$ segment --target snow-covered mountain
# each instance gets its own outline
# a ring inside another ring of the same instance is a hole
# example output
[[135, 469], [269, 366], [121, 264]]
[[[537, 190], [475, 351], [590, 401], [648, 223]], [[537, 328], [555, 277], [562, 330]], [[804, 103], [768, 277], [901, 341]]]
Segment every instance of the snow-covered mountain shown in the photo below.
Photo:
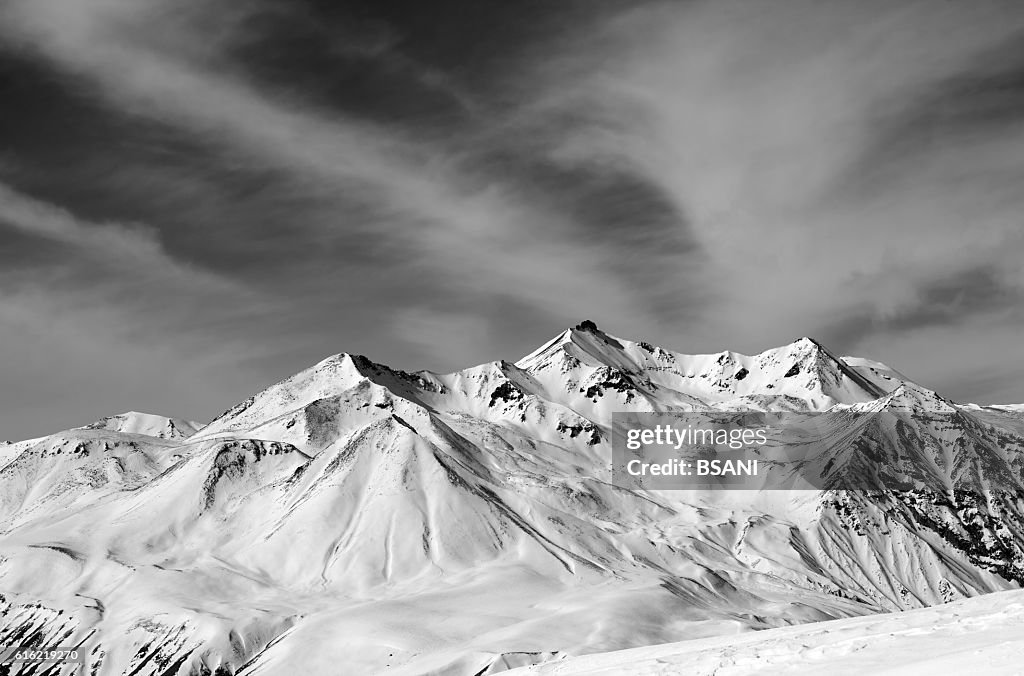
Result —
[[[836, 355], [809, 338], [755, 355], [688, 355], [610, 335], [583, 321], [516, 362], [497, 361], [449, 374], [398, 371], [358, 355], [337, 354], [243, 401], [205, 425], [131, 412], [30, 442], [0, 444], [0, 643], [24, 639], [83, 647], [96, 674], [293, 673], [484, 674], [576, 655], [927, 606], [1017, 587], [1024, 581], [1024, 503], [1021, 499], [1024, 420], [1014, 409], [954, 404], [880, 363]], [[813, 491], [639, 491], [611, 482], [612, 412], [818, 411], [833, 423], [825, 440], [830, 484]], [[839, 490], [900, 463], [925, 467], [934, 481], [916, 490]]]

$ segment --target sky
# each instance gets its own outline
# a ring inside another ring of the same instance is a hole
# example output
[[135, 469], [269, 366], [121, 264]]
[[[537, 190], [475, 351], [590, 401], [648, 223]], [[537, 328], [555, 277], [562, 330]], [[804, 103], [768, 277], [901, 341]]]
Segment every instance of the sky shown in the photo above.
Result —
[[569, 326], [590, 318], [610, 333], [694, 354], [728, 349], [751, 354], [812, 335], [838, 353], [880, 360], [945, 396], [978, 403], [1024, 402], [1024, 5], [1017, 0], [681, 0], [440, 0], [430, 3], [324, 0], [4, 0], [0, 5], [0, 440], [40, 436], [130, 409], [207, 421], [238, 401], [332, 354], [351, 351], [404, 370], [448, 371], [498, 359], [516, 360]]

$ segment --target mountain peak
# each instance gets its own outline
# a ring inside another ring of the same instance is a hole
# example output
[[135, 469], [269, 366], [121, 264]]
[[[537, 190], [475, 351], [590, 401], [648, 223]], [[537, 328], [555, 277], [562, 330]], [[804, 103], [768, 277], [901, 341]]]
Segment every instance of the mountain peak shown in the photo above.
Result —
[[792, 342], [791, 345], [795, 346], [818, 349], [822, 348], [821, 342], [811, 337], [803, 336]]
[[624, 342], [598, 328], [592, 320], [584, 320], [575, 326], [567, 329], [529, 354], [515, 362], [516, 367], [528, 370], [545, 367], [567, 359], [571, 362], [581, 360], [597, 364], [622, 364], [630, 360], [624, 353], [627, 349]]
[[102, 430], [132, 434], [138, 434], [165, 439], [184, 439], [195, 433], [202, 425], [196, 422], [136, 411], [128, 411], [123, 413], [102, 418], [81, 429]]
[[895, 408], [946, 413], [955, 413], [958, 409], [950, 402], [934, 391], [910, 382], [901, 382], [898, 386], [886, 395], [882, 400], [888, 408]]

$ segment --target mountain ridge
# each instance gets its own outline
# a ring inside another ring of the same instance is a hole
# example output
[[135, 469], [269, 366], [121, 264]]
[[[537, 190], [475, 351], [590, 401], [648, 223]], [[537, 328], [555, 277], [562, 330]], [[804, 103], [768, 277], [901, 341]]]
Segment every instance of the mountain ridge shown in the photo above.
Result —
[[[692, 356], [613, 336], [584, 321], [515, 362], [499, 360], [449, 373], [404, 372], [347, 352], [333, 355], [251, 396], [187, 435], [188, 422], [131, 412], [24, 443], [0, 445], [0, 612], [0, 639], [26, 632], [74, 639], [87, 649], [99, 675], [134, 669], [140, 674], [315, 672], [343, 665], [351, 673], [487, 673], [566, 656], [919, 607], [1019, 587], [1024, 580], [1024, 516], [1018, 494], [1024, 455], [1024, 422], [1016, 412], [953, 403], [874, 361], [837, 357], [809, 337], [752, 356], [729, 352]], [[941, 488], [900, 491], [640, 491], [615, 485], [610, 474], [612, 413], [678, 411], [790, 411], [823, 414], [838, 431], [824, 438], [836, 477], [902, 462], [925, 463]], [[855, 430], [842, 421], [884, 410], [892, 424], [867, 418]], [[42, 566], [53, 573], [47, 585], [31, 576]]]

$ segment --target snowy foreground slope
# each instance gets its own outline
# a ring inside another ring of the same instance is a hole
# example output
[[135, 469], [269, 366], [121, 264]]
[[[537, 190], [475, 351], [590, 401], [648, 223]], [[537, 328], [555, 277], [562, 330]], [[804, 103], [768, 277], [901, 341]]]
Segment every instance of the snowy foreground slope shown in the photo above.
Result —
[[[498, 361], [447, 374], [400, 372], [357, 355], [337, 354], [239, 403], [206, 425], [130, 412], [36, 440], [0, 444], [0, 644], [76, 645], [88, 654], [91, 674], [485, 674], [577, 656], [706, 637], [764, 637], [760, 630], [912, 609], [1018, 588], [1024, 580], [1024, 416], [1016, 409], [954, 404], [875, 361], [837, 357], [810, 338], [752, 356], [736, 354], [688, 355], [611, 336], [585, 321], [516, 362]], [[912, 490], [694, 491], [629, 490], [610, 481], [612, 412], [684, 411], [815, 411], [831, 422], [824, 437], [832, 488], [901, 462], [927, 468], [932, 488]], [[863, 411], [885, 413], [887, 422], [850, 416]]]
[[696, 676], [734, 676], [764, 674], [855, 676], [866, 674], [912, 676], [921, 675], [982, 673], [988, 675], [1024, 674], [1024, 591], [1009, 591], [898, 614], [884, 614], [769, 630], [735, 637], [715, 637], [585, 656], [505, 672], [510, 676], [674, 676], [681, 673]]

